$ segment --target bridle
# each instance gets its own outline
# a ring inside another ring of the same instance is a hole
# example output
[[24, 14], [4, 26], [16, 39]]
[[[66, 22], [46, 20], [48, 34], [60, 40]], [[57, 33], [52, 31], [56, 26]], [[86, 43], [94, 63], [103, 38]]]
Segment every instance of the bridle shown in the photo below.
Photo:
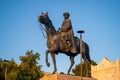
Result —
[[48, 37], [46, 37], [44, 32], [45, 32], [47, 31], [43, 28], [42, 23], [40, 23], [39, 28], [42, 33], [44, 38], [46, 39]]

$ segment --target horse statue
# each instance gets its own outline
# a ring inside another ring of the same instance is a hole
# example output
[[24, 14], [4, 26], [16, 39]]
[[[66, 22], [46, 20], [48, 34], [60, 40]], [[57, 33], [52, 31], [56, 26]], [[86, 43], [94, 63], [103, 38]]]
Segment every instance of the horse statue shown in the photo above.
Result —
[[[48, 13], [43, 13], [39, 16], [38, 17], [38, 21], [44, 25], [45, 27], [45, 29], [44, 29], [46, 33], [47, 41], [47, 45], [48, 49], [46, 51], [46, 64], [49, 68], [50, 64], [48, 61], [48, 53], [52, 54], [51, 55], [54, 66], [54, 69], [53, 74], [57, 71], [56, 64], [56, 60], [55, 56], [56, 54], [61, 53], [65, 54], [70, 57], [71, 64], [68, 70], [67, 74], [70, 74], [71, 68], [73, 67], [74, 63], [74, 57], [78, 55], [80, 52], [80, 39], [77, 37], [75, 37], [75, 45], [77, 48], [78, 53], [72, 53], [71, 51], [67, 51], [65, 50], [66, 48], [64, 43], [61, 39], [61, 37], [62, 33], [58, 30], [59, 31], [55, 30], [55, 29], [53, 25], [51, 20], [50, 19], [48, 15]], [[83, 46], [82, 51], [84, 51], [80, 54], [82, 54], [82, 58], [83, 58], [85, 62], [87, 62], [91, 61], [90, 59], [89, 52], [89, 48], [88, 44], [82, 41], [83, 45], [82, 43]], [[88, 74], [87, 64], [86, 66], [87, 74]]]

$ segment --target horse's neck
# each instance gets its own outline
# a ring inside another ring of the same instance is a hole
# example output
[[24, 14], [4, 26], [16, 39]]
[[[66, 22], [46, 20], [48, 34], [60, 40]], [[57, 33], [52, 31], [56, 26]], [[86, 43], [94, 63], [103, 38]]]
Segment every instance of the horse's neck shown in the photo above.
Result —
[[55, 35], [56, 34], [56, 30], [52, 28], [47, 26], [46, 28], [46, 32], [47, 38], [49, 38]]
[[51, 26], [49, 26], [53, 33], [56, 33], [56, 31], [53, 25], [51, 20], [49, 20], [49, 25]]
[[53, 23], [49, 23], [49, 25], [46, 25], [46, 30], [47, 38], [54, 36], [56, 33], [56, 31], [52, 24]]

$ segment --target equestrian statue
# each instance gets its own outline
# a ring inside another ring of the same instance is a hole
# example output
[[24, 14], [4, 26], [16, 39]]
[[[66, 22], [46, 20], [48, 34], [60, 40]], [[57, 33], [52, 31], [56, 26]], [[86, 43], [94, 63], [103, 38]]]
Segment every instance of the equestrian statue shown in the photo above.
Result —
[[[70, 19], [69, 20], [70, 14], [67, 12], [66, 12], [62, 15], [64, 16], [64, 20], [62, 24], [62, 27], [57, 30], [55, 28], [52, 23], [52, 22], [49, 17], [48, 14], [49, 13], [41, 13], [40, 17], [39, 15], [38, 17], [38, 21], [42, 24], [43, 24], [45, 28], [44, 29], [46, 33], [47, 41], [47, 45], [48, 49], [46, 51], [46, 64], [49, 68], [50, 64], [48, 61], [48, 53], [52, 54], [51, 55], [54, 66], [54, 69], [53, 74], [57, 71], [56, 64], [56, 60], [55, 55], [59, 53], [61, 53], [65, 54], [70, 57], [71, 64], [68, 70], [67, 74], [70, 74], [71, 68], [73, 67], [74, 63], [74, 57], [78, 55], [79, 53], [80, 55], [80, 39], [77, 37], [75, 37], [72, 29], [72, 25]], [[83, 41], [82, 42], [82, 46], [83, 44], [82, 51], [82, 58], [83, 58], [85, 62], [89, 62], [91, 61], [90, 59], [89, 52], [89, 48], [88, 44]], [[86, 65], [87, 75], [88, 73], [87, 63]], [[42, 30], [43, 28], [41, 24]]]

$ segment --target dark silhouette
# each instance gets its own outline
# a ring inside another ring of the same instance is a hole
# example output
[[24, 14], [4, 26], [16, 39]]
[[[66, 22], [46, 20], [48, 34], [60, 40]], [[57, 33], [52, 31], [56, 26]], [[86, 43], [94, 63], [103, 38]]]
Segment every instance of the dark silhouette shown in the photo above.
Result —
[[[47, 37], [47, 45], [48, 49], [46, 51], [46, 64], [49, 68], [50, 64], [48, 61], [48, 53], [49, 53], [51, 54], [54, 66], [54, 69], [53, 74], [57, 71], [56, 64], [55, 54], [58, 54], [58, 52], [61, 53], [68, 55], [70, 58], [71, 64], [68, 70], [68, 73], [66, 74], [70, 74], [71, 69], [74, 64], [74, 57], [80, 53], [80, 39], [78, 37], [74, 37], [74, 40], [77, 51], [77, 53], [72, 53], [71, 50], [68, 49], [68, 47], [65, 47], [69, 45], [64, 43], [65, 41], [62, 40], [61, 35], [65, 34], [60, 31], [56, 31], [53, 25], [51, 20], [49, 18], [48, 13], [43, 13], [39, 16], [38, 17], [38, 21], [41, 23], [45, 25], [45, 30]], [[89, 45], [88, 47], [87, 43], [83, 42], [82, 55], [82, 57], [86, 63], [87, 60], [87, 62], [90, 61], [89, 50]], [[87, 68], [87, 63], [86, 65], [86, 70]], [[67, 49], [69, 50], [66, 50]], [[88, 74], [88, 71], [87, 72]]]
[[[70, 14], [67, 12], [66, 11], [63, 15], [64, 17], [64, 21], [63, 21], [61, 29], [60, 29], [62, 34], [64, 35], [61, 35], [61, 38], [66, 45], [67, 42], [66, 48], [68, 48], [66, 50], [68, 51], [69, 50], [73, 53], [77, 53], [77, 51], [74, 40], [74, 33], [72, 27], [72, 23], [70, 19], [69, 20]], [[66, 42], [64, 42], [64, 41], [65, 41]]]

